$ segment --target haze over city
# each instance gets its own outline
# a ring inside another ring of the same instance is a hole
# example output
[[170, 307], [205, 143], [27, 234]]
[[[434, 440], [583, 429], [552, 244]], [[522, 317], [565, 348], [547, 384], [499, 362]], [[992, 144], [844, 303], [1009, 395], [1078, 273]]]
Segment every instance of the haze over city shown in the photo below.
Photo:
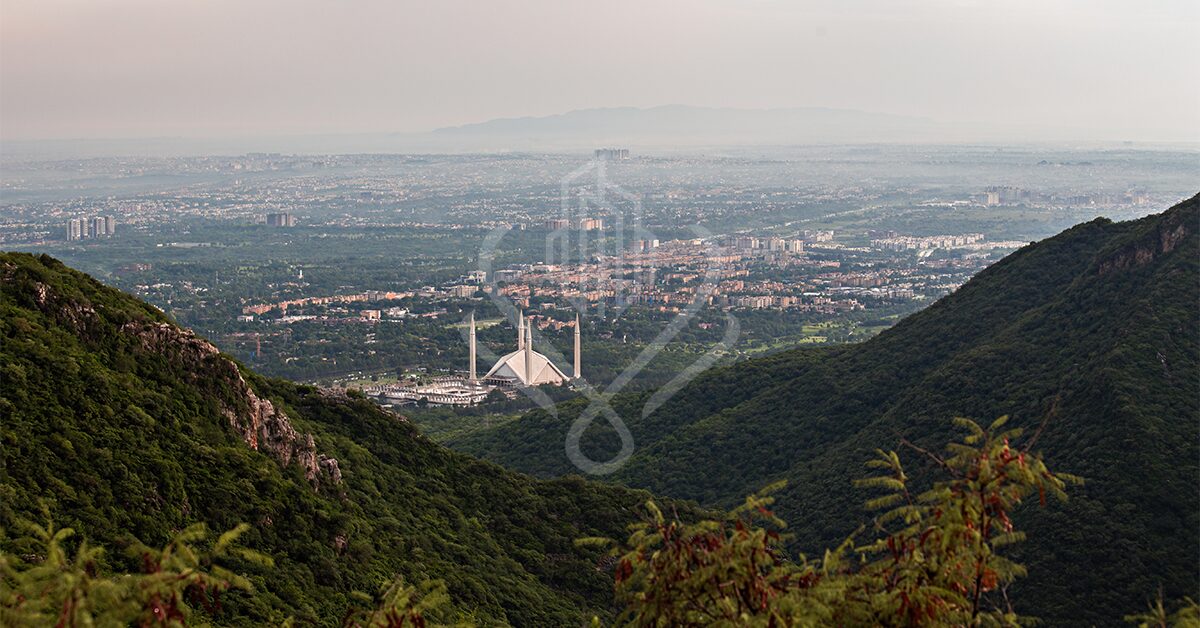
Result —
[[[932, 141], [1070, 140], [1184, 142], [1200, 140], [1200, 93], [1195, 60], [1200, 57], [1200, 4], [1181, 0], [1079, 2], [1069, 0], [997, 2], [950, 1], [684, 2], [450, 2], [289, 0], [192, 2], [49, 0], [7, 0], [0, 7], [0, 140], [172, 138], [210, 140], [255, 138], [266, 149], [275, 148], [281, 137], [413, 133], [507, 117], [544, 116], [598, 107], [680, 105], [757, 110], [802, 107], [846, 109], [926, 119], [938, 125], [913, 139]], [[354, 143], [332, 137], [311, 147], [334, 151]]]

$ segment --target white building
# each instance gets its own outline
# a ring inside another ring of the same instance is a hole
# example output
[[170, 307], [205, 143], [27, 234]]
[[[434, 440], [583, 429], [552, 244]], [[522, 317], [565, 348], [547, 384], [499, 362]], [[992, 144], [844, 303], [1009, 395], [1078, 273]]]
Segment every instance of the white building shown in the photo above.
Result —
[[[581, 364], [580, 351], [580, 327], [577, 315], [574, 332], [575, 337], [573, 378], [568, 376], [545, 356], [533, 350], [531, 326], [526, 326], [523, 314], [518, 319], [518, 345], [516, 350], [500, 358], [482, 379], [486, 383], [501, 384], [507, 382], [518, 386], [562, 385], [574, 378], [580, 377]], [[470, 338], [470, 375], [473, 380], [476, 372], [475, 363], [475, 335], [474, 320], [472, 315]]]
[[490, 392], [500, 389], [510, 396], [515, 393], [514, 388], [549, 384], [562, 385], [581, 376], [581, 349], [579, 317], [575, 321], [573, 377], [568, 377], [544, 355], [533, 350], [531, 328], [526, 325], [523, 313], [518, 320], [518, 349], [502, 357], [482, 379], [477, 376], [476, 361], [477, 352], [475, 319], [472, 313], [469, 325], [469, 370], [465, 378], [460, 375], [435, 378], [432, 382], [416, 386], [392, 384], [378, 385], [364, 388], [365, 393], [386, 399], [408, 402], [423, 402], [436, 405], [469, 406], [484, 402]]

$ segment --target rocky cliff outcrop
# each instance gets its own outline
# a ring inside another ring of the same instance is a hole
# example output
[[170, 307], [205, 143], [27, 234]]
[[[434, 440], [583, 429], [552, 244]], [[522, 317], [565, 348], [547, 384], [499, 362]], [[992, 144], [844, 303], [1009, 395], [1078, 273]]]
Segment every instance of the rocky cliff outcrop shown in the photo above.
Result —
[[[287, 415], [268, 400], [259, 398], [243, 377], [236, 363], [221, 354], [215, 346], [192, 332], [169, 323], [140, 317], [130, 320], [127, 314], [119, 316], [102, 304], [98, 305], [82, 295], [58, 289], [36, 277], [20, 274], [15, 263], [8, 262], [0, 265], [0, 281], [6, 283], [26, 283], [25, 289], [17, 293], [26, 295], [32, 305], [68, 328], [86, 343], [97, 343], [105, 335], [99, 331], [107, 324], [124, 320], [119, 329], [124, 338], [134, 340], [124, 346], [135, 352], [154, 353], [166, 359], [167, 367], [180, 373], [218, 401], [220, 411], [232, 428], [249, 447], [272, 456], [282, 465], [297, 464], [314, 487], [340, 484], [342, 476], [337, 460], [318, 452], [312, 435], [298, 432]], [[83, 281], [94, 282], [84, 276]]]
[[[341, 474], [337, 460], [318, 452], [312, 435], [299, 432], [286, 414], [268, 400], [259, 398], [245, 380], [236, 364], [221, 354], [216, 347], [193, 332], [163, 322], [131, 321], [121, 327], [122, 333], [137, 339], [142, 350], [167, 356], [194, 380], [214, 378], [218, 381], [207, 381], [211, 388], [219, 389], [213, 396], [219, 400], [221, 413], [244, 442], [254, 450], [266, 453], [285, 466], [294, 463], [301, 467], [306, 478], [316, 487], [340, 484]], [[222, 386], [210, 386], [216, 382]]]
[[[1171, 252], [1187, 237], [1196, 226], [1189, 223], [1182, 204], [1163, 214], [1162, 220], [1158, 222], [1152, 230], [1132, 243], [1121, 248], [1098, 264], [1098, 274], [1103, 275], [1116, 271], [1148, 264], [1158, 257]], [[1193, 205], [1197, 198], [1192, 198]]]

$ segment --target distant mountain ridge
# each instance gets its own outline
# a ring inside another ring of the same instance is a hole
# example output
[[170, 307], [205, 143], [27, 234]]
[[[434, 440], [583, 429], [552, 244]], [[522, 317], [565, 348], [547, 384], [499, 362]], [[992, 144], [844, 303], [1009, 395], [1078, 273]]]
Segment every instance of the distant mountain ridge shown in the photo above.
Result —
[[550, 116], [506, 118], [433, 130], [430, 136], [444, 141], [535, 142], [544, 144], [635, 145], [658, 144], [687, 145], [723, 144], [775, 144], [788, 143], [916, 140], [936, 130], [938, 125], [927, 119], [842, 109], [811, 107], [764, 109], [717, 108], [682, 105], [664, 105], [650, 108], [622, 107], [583, 109]]
[[[1021, 249], [980, 273], [960, 289], [867, 342], [845, 346], [795, 350], [706, 372], [644, 419], [639, 411], [651, 393], [619, 396], [612, 403], [631, 429], [637, 451], [612, 480], [707, 504], [728, 505], [774, 480], [790, 481], [777, 503], [800, 552], [837, 544], [869, 517], [848, 484], [875, 448], [895, 449], [900, 436], [932, 450], [948, 440], [951, 416], [989, 420], [1006, 413], [1038, 438], [1037, 446], [1055, 469], [1083, 476], [1087, 482], [1065, 507], [1022, 512], [1031, 542], [1016, 549], [1031, 574], [1013, 590], [1021, 612], [1039, 617], [1051, 625], [1113, 625], [1162, 587], [1169, 599], [1196, 595], [1200, 521], [1200, 397], [1200, 195], [1155, 216], [1118, 224], [1100, 218]], [[452, 446], [543, 477], [575, 472], [563, 451], [563, 438], [584, 404], [561, 404], [557, 417], [534, 411], [513, 422], [460, 438]], [[609, 460], [621, 446], [606, 422], [596, 421], [582, 439], [583, 450], [594, 460]]]

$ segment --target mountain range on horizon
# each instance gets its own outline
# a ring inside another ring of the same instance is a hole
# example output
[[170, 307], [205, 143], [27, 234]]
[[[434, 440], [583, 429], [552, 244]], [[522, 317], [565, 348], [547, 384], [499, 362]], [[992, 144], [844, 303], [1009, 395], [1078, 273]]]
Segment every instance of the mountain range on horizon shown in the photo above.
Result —
[[422, 131], [283, 135], [258, 137], [156, 138], [4, 141], [6, 152], [13, 156], [67, 157], [72, 156], [230, 154], [253, 152], [282, 152], [315, 154], [366, 153], [584, 152], [608, 146], [668, 151], [728, 147], [840, 144], [896, 144], [1019, 143], [1024, 140], [1078, 142], [1122, 142], [1125, 137], [1096, 138], [1061, 126], [1033, 129], [828, 107], [735, 108], [672, 104], [647, 107], [620, 106], [585, 108], [556, 114], [504, 117]]
[[493, 119], [483, 122], [435, 129], [429, 135], [445, 142], [461, 143], [557, 146], [627, 146], [770, 145], [800, 143], [842, 143], [916, 141], [933, 136], [941, 127], [929, 119], [845, 109], [806, 107], [755, 109], [692, 106], [675, 104], [650, 107], [613, 107], [581, 109], [553, 115]]

